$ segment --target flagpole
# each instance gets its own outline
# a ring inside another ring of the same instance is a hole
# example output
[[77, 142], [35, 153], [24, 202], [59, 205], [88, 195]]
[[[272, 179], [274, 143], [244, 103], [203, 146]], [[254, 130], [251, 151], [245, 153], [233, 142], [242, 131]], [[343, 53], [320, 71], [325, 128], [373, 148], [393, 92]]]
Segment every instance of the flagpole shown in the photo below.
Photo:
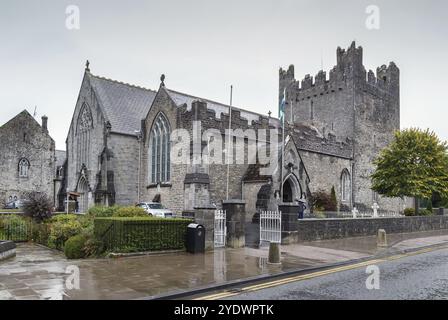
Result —
[[231, 85], [230, 99], [229, 114], [229, 133], [228, 131], [229, 136], [227, 150], [227, 174], [226, 199], [229, 200], [229, 187], [230, 167], [230, 157], [231, 137], [231, 131], [232, 117], [233, 89], [233, 85]]
[[281, 180], [280, 189], [280, 201], [283, 202], [283, 172], [284, 152], [284, 125], [285, 113], [286, 95], [286, 90], [285, 88], [283, 99], [280, 106], [280, 112], [282, 127], [282, 138], [281, 157], [281, 166], [280, 175]]

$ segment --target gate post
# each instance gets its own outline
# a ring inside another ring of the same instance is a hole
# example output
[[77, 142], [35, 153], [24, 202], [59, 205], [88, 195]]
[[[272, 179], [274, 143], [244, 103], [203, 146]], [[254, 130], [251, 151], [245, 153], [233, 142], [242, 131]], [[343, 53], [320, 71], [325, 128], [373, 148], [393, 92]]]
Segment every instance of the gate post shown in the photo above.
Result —
[[279, 203], [278, 209], [282, 214], [282, 239], [281, 244], [289, 244], [298, 243], [298, 215], [299, 205], [292, 203]]
[[200, 207], [194, 207], [195, 213], [194, 211], [194, 216], [195, 222], [205, 227], [205, 250], [214, 250], [214, 222], [216, 206], [202, 206]]
[[241, 200], [223, 200], [223, 210], [226, 210], [227, 219], [226, 223], [227, 227], [227, 246], [234, 248], [240, 248], [245, 247], [245, 226], [246, 222], [245, 217], [245, 201]]

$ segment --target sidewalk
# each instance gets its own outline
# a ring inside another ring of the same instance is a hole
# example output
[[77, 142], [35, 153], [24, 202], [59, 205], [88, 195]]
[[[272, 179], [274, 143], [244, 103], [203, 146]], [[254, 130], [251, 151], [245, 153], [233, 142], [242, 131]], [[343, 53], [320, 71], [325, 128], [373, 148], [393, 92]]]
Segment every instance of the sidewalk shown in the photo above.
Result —
[[[201, 287], [222, 284], [227, 282], [265, 275], [272, 275], [293, 270], [317, 267], [330, 264], [341, 263], [356, 259], [368, 258], [377, 255], [438, 244], [448, 243], [448, 230], [443, 231], [393, 235], [388, 235], [389, 248], [377, 250], [375, 237], [369, 237], [311, 242], [298, 245], [282, 246], [282, 267], [267, 266], [268, 249], [223, 249], [199, 255], [181, 253], [108, 259], [66, 260], [62, 254], [42, 247], [29, 244], [20, 244], [17, 249], [17, 257], [0, 263], [0, 299], [136, 299], [184, 290], [190, 290]], [[65, 290], [66, 267], [70, 265], [77, 265], [80, 270], [80, 290]]]

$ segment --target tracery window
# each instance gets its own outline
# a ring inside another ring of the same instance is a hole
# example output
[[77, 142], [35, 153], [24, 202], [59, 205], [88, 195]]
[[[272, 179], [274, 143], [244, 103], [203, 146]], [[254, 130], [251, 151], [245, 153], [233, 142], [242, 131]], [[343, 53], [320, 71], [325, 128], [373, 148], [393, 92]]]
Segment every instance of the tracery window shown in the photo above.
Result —
[[84, 103], [81, 108], [81, 110], [78, 117], [76, 133], [76, 141], [77, 166], [80, 171], [82, 164], [89, 166], [90, 152], [90, 133], [93, 126], [93, 120], [92, 115], [90, 109], [87, 104]]
[[347, 169], [344, 169], [341, 175], [341, 200], [344, 201], [349, 201], [350, 199], [351, 180], [350, 175]]
[[149, 158], [150, 162], [149, 166], [150, 178], [150, 183], [170, 182], [170, 129], [169, 122], [161, 112], [155, 119], [150, 135], [149, 142]]
[[28, 177], [29, 170], [30, 166], [30, 164], [28, 160], [24, 158], [22, 158], [19, 162], [19, 167], [18, 165], [19, 171], [19, 177]]

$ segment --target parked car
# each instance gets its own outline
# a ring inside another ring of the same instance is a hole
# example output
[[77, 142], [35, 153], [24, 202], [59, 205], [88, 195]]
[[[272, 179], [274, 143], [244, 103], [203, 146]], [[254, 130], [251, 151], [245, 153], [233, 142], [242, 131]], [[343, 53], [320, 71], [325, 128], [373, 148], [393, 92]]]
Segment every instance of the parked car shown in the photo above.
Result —
[[153, 202], [142, 202], [137, 205], [137, 207], [141, 207], [142, 208], [150, 215], [155, 217], [164, 218], [169, 218], [173, 217], [173, 213], [171, 210], [164, 208], [162, 204], [161, 203]]
[[23, 207], [24, 203], [24, 201], [22, 200], [16, 200], [14, 201], [9, 202], [2, 208], [5, 209], [21, 209]]

